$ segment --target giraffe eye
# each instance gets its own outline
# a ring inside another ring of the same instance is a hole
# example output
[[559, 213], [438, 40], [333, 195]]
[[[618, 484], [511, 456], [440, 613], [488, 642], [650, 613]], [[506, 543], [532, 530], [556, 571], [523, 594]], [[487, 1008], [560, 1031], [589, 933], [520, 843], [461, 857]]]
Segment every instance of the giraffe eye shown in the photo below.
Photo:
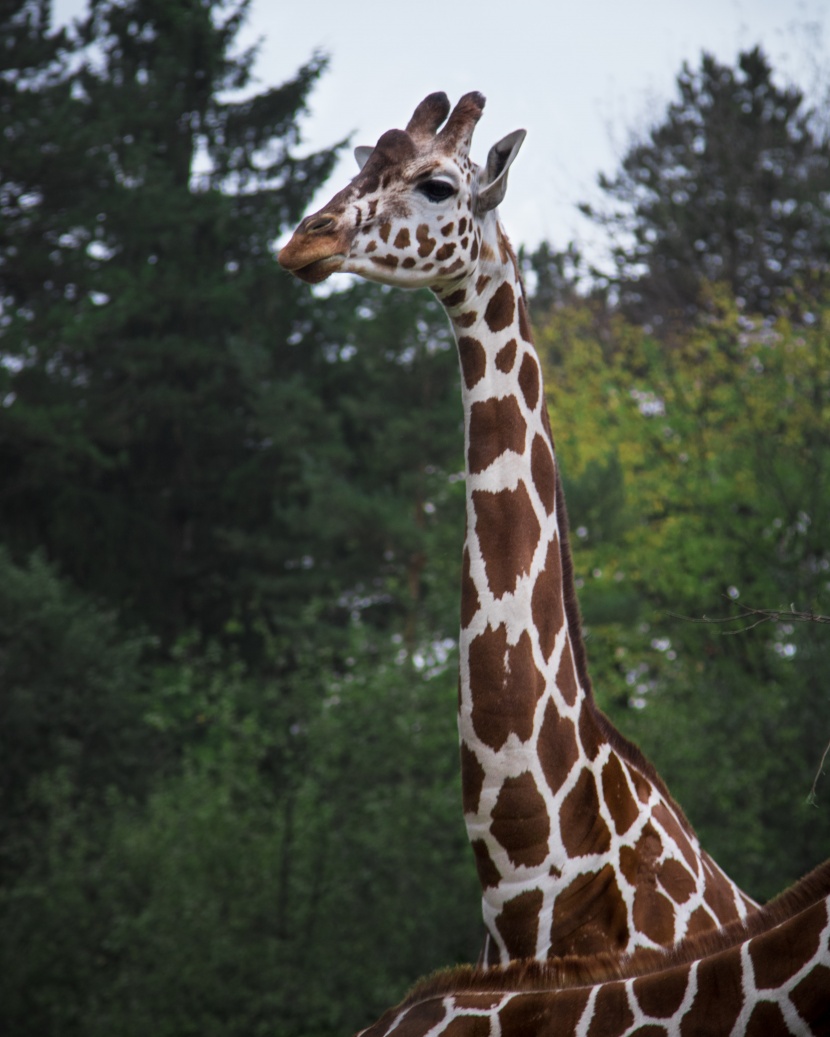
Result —
[[417, 186], [417, 190], [423, 194], [430, 202], [438, 202], [446, 200], [455, 193], [455, 188], [449, 183], [442, 180], [432, 179], [423, 182]]

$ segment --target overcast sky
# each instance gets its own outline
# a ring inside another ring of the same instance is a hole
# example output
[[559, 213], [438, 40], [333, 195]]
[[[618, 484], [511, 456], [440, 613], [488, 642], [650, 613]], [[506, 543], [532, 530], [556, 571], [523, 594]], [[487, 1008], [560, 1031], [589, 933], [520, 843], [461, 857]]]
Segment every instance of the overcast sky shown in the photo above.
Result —
[[[303, 126], [308, 149], [326, 147], [352, 132], [354, 143], [372, 144], [385, 129], [405, 125], [416, 103], [430, 91], [445, 90], [453, 102], [466, 90], [481, 90], [489, 100], [474, 141], [474, 158], [482, 163], [491, 144], [511, 130], [525, 126], [529, 135], [511, 174], [510, 191], [500, 211], [513, 242], [532, 246], [545, 238], [560, 248], [573, 238], [590, 246], [591, 229], [576, 210], [577, 201], [595, 198], [597, 173], [614, 171], [632, 132], [646, 127], [674, 96], [674, 79], [684, 60], [697, 67], [703, 49], [733, 65], [738, 52], [760, 43], [783, 78], [809, 91], [817, 89], [828, 63], [827, 0], [581, 0], [489, 0], [393, 2], [389, 0], [253, 0], [251, 20], [241, 42], [263, 39], [256, 69], [260, 86], [282, 83], [317, 49], [330, 55], [330, 67], [311, 98], [311, 114]], [[351, 156], [342, 161], [316, 203], [321, 204], [356, 171]], [[56, 20], [63, 21], [86, 10], [84, 0], [54, 0]]]

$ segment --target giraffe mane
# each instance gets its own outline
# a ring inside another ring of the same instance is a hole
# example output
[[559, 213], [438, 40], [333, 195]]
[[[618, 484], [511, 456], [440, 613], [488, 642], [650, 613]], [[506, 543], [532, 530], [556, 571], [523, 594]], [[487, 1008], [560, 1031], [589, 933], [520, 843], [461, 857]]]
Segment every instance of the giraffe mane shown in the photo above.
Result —
[[586, 695], [586, 705], [601, 734], [615, 752], [642, 773], [647, 779], [672, 806], [679, 822], [689, 834], [693, 834], [693, 828], [656, 769], [636, 744], [627, 739], [613, 724], [597, 705], [589, 672], [582, 628], [581, 612], [577, 596], [574, 578], [574, 569], [569, 536], [569, 522], [558, 462], [555, 471], [556, 511], [559, 529], [564, 606], [569, 628], [572, 632], [571, 643], [574, 661], [578, 677]]
[[570, 956], [542, 961], [531, 959], [516, 960], [501, 966], [484, 967], [464, 965], [438, 971], [418, 982], [398, 1007], [402, 1009], [435, 998], [462, 993], [492, 993], [556, 991], [616, 980], [634, 979], [712, 956], [760, 935], [791, 919], [830, 894], [830, 859], [766, 905], [756, 910], [744, 920], [737, 920], [718, 930], [691, 937], [666, 950], [641, 950], [634, 955], [606, 953], [586, 957]]

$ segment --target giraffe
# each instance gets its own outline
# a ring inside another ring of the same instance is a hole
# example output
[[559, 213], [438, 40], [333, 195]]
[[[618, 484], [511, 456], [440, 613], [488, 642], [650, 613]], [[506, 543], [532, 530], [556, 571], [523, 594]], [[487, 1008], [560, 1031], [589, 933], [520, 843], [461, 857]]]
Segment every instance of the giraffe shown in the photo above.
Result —
[[469, 159], [473, 131], [483, 111], [484, 97], [476, 92], [464, 95], [453, 110], [445, 93], [431, 94], [418, 105], [405, 130], [391, 129], [371, 148], [356, 149], [360, 173], [321, 210], [304, 218], [278, 257], [281, 265], [309, 284], [320, 283], [337, 270], [403, 288], [429, 287], [443, 304], [454, 330], [460, 359], [465, 431], [467, 533], [463, 552], [458, 713], [464, 815], [480, 878], [486, 935], [482, 960], [492, 965], [509, 960], [661, 947], [744, 916], [754, 905], [702, 850], [695, 834], [654, 769], [597, 708], [589, 679], [573, 579], [565, 505], [519, 267], [495, 211], [506, 192], [508, 171], [526, 134], [520, 129], [494, 144], [482, 169]]
[[637, 958], [609, 955], [512, 964], [481, 969], [459, 968], [444, 971], [419, 983], [401, 1005], [385, 1013], [378, 1022], [362, 1032], [361, 1037], [517, 1037], [687, 1037], [704, 1034], [708, 1037], [769, 1037], [830, 1034], [830, 860], [769, 905], [715, 932], [696, 936], [669, 950], [647, 952]]

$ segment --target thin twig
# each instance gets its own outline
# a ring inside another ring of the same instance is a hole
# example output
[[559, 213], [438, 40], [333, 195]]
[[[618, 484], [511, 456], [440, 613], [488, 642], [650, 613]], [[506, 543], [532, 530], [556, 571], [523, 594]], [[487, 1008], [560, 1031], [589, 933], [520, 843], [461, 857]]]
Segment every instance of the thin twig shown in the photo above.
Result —
[[[718, 624], [737, 622], [748, 617], [757, 617], [754, 622], [735, 630], [723, 631], [724, 635], [733, 635], [743, 633], [767, 622], [775, 623], [784, 621], [793, 622], [812, 622], [822, 624], [830, 624], [830, 616], [808, 611], [796, 610], [791, 602], [789, 609], [757, 609], [743, 603], [737, 603], [727, 598], [732, 604], [736, 604], [742, 611], [739, 616], [712, 618], [704, 616], [699, 619], [669, 612], [669, 616], [695, 623]], [[824, 750], [809, 793], [807, 797], [807, 803], [813, 806], [817, 805], [817, 785], [824, 772], [825, 763], [830, 752], [830, 741]]]
[[767, 622], [775, 623], [784, 621], [803, 622], [812, 622], [822, 624], [830, 624], [830, 616], [816, 613], [812, 611], [797, 611], [791, 603], [789, 609], [758, 609], [743, 603], [734, 602], [725, 596], [727, 600], [741, 609], [741, 614], [737, 616], [712, 618], [705, 615], [699, 618], [685, 616], [681, 614], [667, 612], [668, 616], [694, 623], [717, 624], [734, 623], [749, 617], [757, 617], [753, 623], [735, 630], [724, 631], [724, 634], [732, 635], [745, 632]]
[[830, 741], [825, 748], [809, 794], [807, 798], [807, 803], [813, 806], [817, 805], [817, 785], [820, 777], [823, 773], [824, 764], [830, 749]]

